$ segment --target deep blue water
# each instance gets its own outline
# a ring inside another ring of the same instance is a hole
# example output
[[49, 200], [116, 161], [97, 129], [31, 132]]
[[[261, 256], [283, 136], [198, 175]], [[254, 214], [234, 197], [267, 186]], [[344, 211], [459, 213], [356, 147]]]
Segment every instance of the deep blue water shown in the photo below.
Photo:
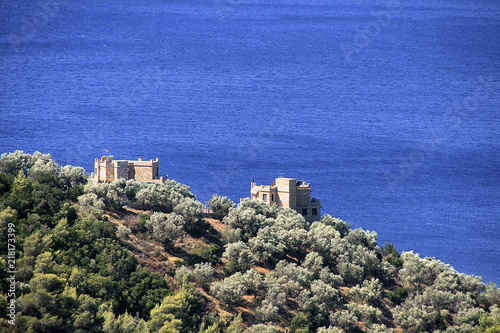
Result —
[[500, 3], [495, 0], [384, 1], [358, 0], [349, 2], [292, 0], [282, 1], [207, 0], [177, 1], [145, 0], [80, 2], [43, 0], [39, 1], [0, 1], [0, 152], [22, 151], [51, 153], [59, 164], [81, 165], [92, 172], [93, 159], [108, 152], [121, 159], [160, 158], [160, 173], [187, 184], [203, 203], [215, 192], [235, 200], [249, 195], [251, 180], [267, 185], [280, 175], [311, 181], [314, 195], [322, 200], [323, 211], [361, 228], [378, 231], [380, 244], [391, 240], [399, 250], [413, 250], [424, 256], [432, 256], [452, 265], [455, 269], [500, 284]]

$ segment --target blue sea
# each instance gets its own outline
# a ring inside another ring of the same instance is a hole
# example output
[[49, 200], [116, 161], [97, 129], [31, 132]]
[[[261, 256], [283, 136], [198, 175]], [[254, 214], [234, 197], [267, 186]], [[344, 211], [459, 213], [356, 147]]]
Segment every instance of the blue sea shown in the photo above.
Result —
[[203, 203], [214, 193], [229, 196], [234, 202], [249, 195], [252, 178], [259, 184], [269, 184], [281, 175], [311, 182], [314, 196], [321, 199], [323, 211], [361, 228], [377, 231], [380, 245], [392, 241], [398, 250], [415, 252], [442, 260], [461, 272], [481, 276], [500, 285], [500, 3], [496, 0], [355, 0], [351, 1], [299, 0], [185, 0], [71, 1], [67, 0], [1, 1], [0, 11], [0, 151], [49, 152], [58, 163], [83, 166], [90, 174], [94, 159], [109, 153], [120, 159], [160, 159], [160, 173], [188, 185]]

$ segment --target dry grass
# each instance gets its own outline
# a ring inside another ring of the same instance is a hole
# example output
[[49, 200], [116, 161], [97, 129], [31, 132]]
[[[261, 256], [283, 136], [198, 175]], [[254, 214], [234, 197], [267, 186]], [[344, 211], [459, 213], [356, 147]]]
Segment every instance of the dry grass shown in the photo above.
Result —
[[253, 269], [262, 274], [267, 275], [271, 270], [267, 268], [265, 268], [261, 266], [255, 266], [251, 268], [253, 268]]

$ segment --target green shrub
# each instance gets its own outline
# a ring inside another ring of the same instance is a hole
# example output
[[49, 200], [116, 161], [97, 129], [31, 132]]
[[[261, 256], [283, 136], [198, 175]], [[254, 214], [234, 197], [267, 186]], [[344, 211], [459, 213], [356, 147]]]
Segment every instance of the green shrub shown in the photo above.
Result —
[[143, 233], [147, 231], [146, 225], [148, 220], [149, 220], [149, 215], [145, 214], [141, 214], [139, 219], [137, 228], [133, 229], [134, 233], [138, 232], [139, 233]]
[[199, 263], [206, 262], [211, 263], [215, 265], [219, 264], [222, 262], [220, 258], [220, 247], [216, 244], [211, 244], [209, 245], [200, 247], [193, 252], [188, 259], [189, 265], [193, 265]]
[[408, 293], [406, 289], [402, 287], [398, 287], [395, 291], [388, 291], [386, 294], [393, 304], [398, 305], [405, 301], [408, 295]]

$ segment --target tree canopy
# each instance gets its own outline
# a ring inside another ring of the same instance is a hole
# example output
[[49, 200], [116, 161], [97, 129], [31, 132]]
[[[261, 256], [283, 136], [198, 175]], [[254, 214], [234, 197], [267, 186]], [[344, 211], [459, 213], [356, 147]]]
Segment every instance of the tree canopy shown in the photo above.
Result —
[[[237, 207], [227, 198], [214, 195], [208, 203], [219, 221], [203, 218], [203, 207], [188, 186], [169, 180], [161, 184], [147, 184], [122, 179], [108, 183], [88, 184], [86, 171], [79, 167], [57, 165], [48, 154], [28, 154], [19, 151], [0, 156], [0, 247], [8, 249], [9, 235], [15, 233], [15, 250], [2, 252], [0, 258], [0, 308], [5, 314], [12, 299], [16, 302], [15, 326], [10, 325], [5, 316], [0, 319], [0, 330], [8, 332], [165, 332], [180, 333], [203, 332], [225, 333], [258, 332], [396, 332], [500, 332], [500, 290], [492, 283], [485, 285], [480, 277], [466, 275], [433, 258], [423, 258], [412, 252], [399, 253], [393, 244], [387, 243], [383, 249], [377, 245], [377, 232], [351, 228], [350, 224], [328, 215], [309, 225], [295, 210], [271, 206], [259, 201], [244, 200]], [[15, 297], [9, 294], [11, 285], [7, 277], [15, 267]], [[150, 266], [150, 262], [166, 264], [163, 271]]]

